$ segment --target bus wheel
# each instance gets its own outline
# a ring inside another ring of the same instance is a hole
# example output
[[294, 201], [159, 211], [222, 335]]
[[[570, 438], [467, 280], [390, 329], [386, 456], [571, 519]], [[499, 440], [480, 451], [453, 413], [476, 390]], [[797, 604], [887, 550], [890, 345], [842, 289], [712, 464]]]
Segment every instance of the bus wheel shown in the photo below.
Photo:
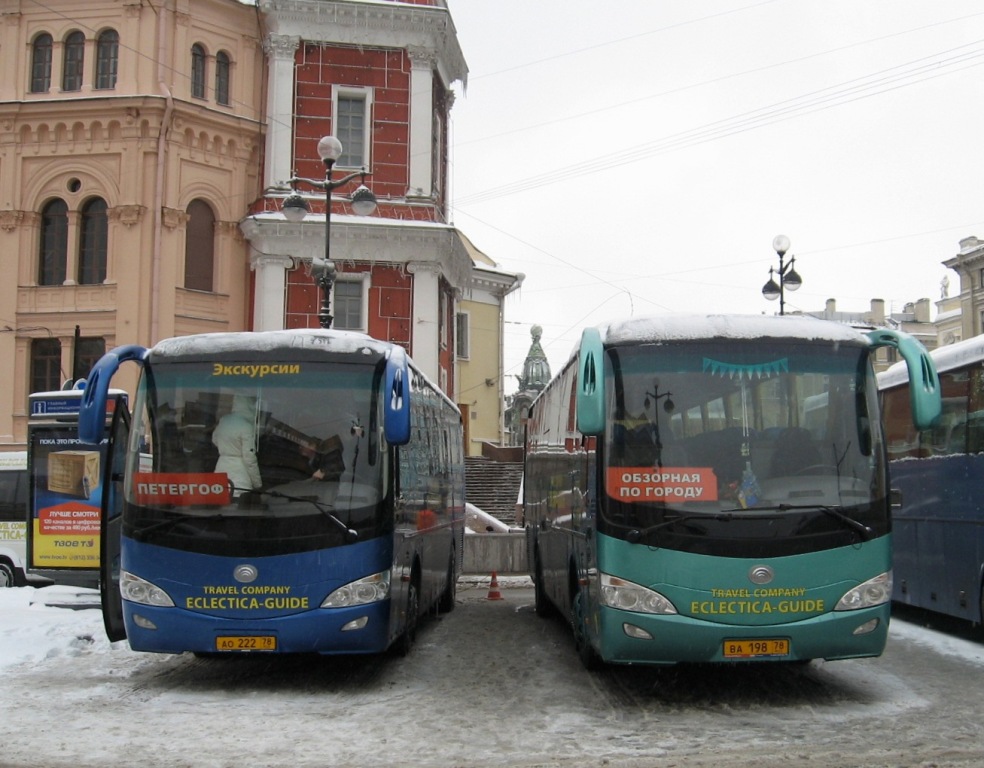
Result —
[[0, 559], [0, 588], [12, 587], [16, 587], [16, 580], [14, 571], [11, 565], [6, 561]]
[[408, 588], [404, 630], [398, 642], [398, 650], [401, 656], [406, 657], [410, 652], [415, 641], [419, 616], [419, 598], [416, 585], [412, 580]]
[[585, 627], [584, 616], [584, 594], [582, 590], [578, 590], [575, 594], [572, 601], [571, 617], [576, 650], [583, 666], [588, 670], [597, 669], [600, 665], [600, 659], [588, 639]]
[[544, 585], [543, 572], [542, 564], [540, 559], [538, 551], [535, 555], [534, 578], [534, 589], [535, 611], [536, 615], [540, 617], [547, 617], [551, 615], [551, 606], [547, 597]]
[[457, 580], [455, 572], [455, 553], [452, 551], [447, 574], [447, 582], [437, 604], [437, 613], [449, 613], [454, 610], [456, 599], [456, 582]]

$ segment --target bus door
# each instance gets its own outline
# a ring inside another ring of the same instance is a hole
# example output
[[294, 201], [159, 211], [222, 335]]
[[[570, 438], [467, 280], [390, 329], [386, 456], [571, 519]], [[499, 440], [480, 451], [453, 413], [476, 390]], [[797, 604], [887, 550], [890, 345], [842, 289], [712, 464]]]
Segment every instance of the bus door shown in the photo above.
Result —
[[107, 459], [104, 466], [100, 524], [100, 551], [99, 588], [105, 630], [110, 642], [126, 639], [120, 588], [122, 517], [124, 469], [130, 430], [129, 416], [126, 409], [118, 409], [113, 416], [109, 430]]

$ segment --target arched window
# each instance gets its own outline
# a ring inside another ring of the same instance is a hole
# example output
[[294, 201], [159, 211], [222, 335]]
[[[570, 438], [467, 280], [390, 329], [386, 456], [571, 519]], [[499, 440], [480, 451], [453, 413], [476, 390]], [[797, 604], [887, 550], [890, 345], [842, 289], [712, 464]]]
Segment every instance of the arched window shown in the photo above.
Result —
[[81, 90], [82, 85], [85, 39], [83, 33], [79, 31], [73, 31], [65, 38], [63, 63], [62, 86], [62, 91], [76, 91]]
[[192, 46], [191, 55], [192, 56], [191, 93], [192, 97], [203, 99], [206, 97], [206, 55], [205, 50], [201, 45], [196, 43]]
[[210, 206], [204, 200], [196, 199], [191, 202], [187, 209], [188, 219], [186, 229], [185, 273], [184, 288], [209, 292], [213, 290], [215, 230], [215, 216]]
[[46, 93], [50, 89], [53, 41], [51, 34], [43, 33], [35, 38], [32, 48], [31, 84], [30, 89], [31, 93]]
[[215, 96], [217, 104], [226, 105], [230, 105], [230, 57], [226, 52], [220, 51], [216, 56], [215, 89]]
[[108, 234], [107, 203], [99, 197], [86, 202], [81, 211], [81, 225], [79, 247], [78, 272], [77, 283], [82, 284], [101, 284], [105, 281], [107, 268]]
[[119, 34], [114, 30], [110, 29], [102, 32], [97, 39], [95, 89], [114, 89], [117, 81], [119, 48]]
[[105, 353], [106, 349], [105, 339], [100, 337], [77, 337], [74, 350], [72, 380], [75, 381], [81, 378], [87, 377], [92, 368]]
[[42, 392], [59, 390], [62, 384], [61, 363], [61, 345], [58, 339], [46, 338], [44, 339], [36, 339], [31, 342], [30, 381], [31, 392]]
[[46, 205], [41, 214], [41, 235], [40, 239], [38, 285], [61, 285], [65, 282], [66, 274], [68, 220], [66, 202], [57, 198]]

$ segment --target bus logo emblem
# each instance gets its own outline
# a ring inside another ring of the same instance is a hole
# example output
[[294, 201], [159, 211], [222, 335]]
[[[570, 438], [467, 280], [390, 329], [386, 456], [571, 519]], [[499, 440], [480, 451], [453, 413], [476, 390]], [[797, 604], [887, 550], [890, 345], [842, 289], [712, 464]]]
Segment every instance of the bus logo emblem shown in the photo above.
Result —
[[761, 585], [770, 583], [774, 577], [774, 572], [770, 566], [760, 565], [752, 568], [749, 572], [749, 579], [752, 583]]
[[241, 583], [249, 583], [254, 582], [258, 575], [258, 571], [254, 565], [238, 565], [234, 570], [233, 575], [236, 580]]

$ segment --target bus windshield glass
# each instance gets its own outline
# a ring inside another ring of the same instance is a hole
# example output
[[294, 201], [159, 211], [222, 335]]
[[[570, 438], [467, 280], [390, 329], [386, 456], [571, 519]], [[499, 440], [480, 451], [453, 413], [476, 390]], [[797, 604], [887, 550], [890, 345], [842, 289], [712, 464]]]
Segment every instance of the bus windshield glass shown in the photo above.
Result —
[[724, 341], [679, 341], [608, 348], [608, 398], [602, 526], [606, 524], [611, 535], [700, 551], [714, 549], [713, 540], [801, 540], [788, 546], [797, 551], [839, 546], [858, 537], [865, 540], [888, 532], [882, 441], [877, 415], [877, 392], [866, 346], [841, 342], [770, 339], [731, 339]]
[[164, 362], [148, 367], [141, 379], [134, 409], [135, 420], [129, 448], [123, 524], [124, 535], [143, 542], [192, 552], [251, 557], [313, 551], [378, 537], [392, 529], [391, 516], [384, 515], [386, 460], [379, 415], [380, 366], [307, 361], [276, 366], [277, 374], [255, 376], [256, 366], [247, 361], [217, 365], [210, 362]]

